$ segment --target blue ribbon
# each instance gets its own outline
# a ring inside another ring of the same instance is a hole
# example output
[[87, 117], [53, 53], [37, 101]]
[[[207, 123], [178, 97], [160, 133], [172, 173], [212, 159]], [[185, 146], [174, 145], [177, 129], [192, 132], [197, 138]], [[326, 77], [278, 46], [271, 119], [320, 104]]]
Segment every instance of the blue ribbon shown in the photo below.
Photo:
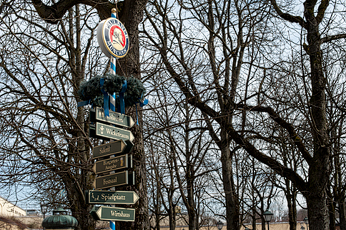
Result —
[[[78, 102], [77, 106], [80, 107], [85, 106], [89, 104], [91, 104], [91, 100], [85, 100], [87, 101]], [[82, 92], [83, 98], [84, 96], [84, 89]]]
[[124, 82], [122, 86], [122, 88], [119, 94], [120, 106], [120, 110], [121, 114], [125, 114], [125, 108], [124, 93], [126, 92], [127, 88], [127, 82], [125, 79]]
[[140, 102], [140, 107], [142, 107], [148, 104], [148, 99], [144, 99], [144, 101], [142, 102]]
[[104, 98], [104, 110], [105, 116], [109, 116], [109, 98], [108, 94], [103, 88], [104, 83], [105, 79], [103, 78], [101, 78], [100, 81], [100, 87], [102, 94], [103, 92]]
[[[141, 108], [142, 107], [148, 104], [148, 99], [144, 99], [144, 101], [142, 102], [140, 101], [143, 96], [143, 95], [139, 98], [139, 103]], [[137, 120], [136, 124], [139, 125], [138, 121], [138, 117], [137, 104], [136, 105], [136, 120]]]
[[137, 104], [136, 105], [136, 124], [139, 125], [138, 121], [138, 117]]
[[87, 101], [78, 102], [78, 107], [87, 106], [85, 105], [91, 104], [91, 100], [87, 100]]

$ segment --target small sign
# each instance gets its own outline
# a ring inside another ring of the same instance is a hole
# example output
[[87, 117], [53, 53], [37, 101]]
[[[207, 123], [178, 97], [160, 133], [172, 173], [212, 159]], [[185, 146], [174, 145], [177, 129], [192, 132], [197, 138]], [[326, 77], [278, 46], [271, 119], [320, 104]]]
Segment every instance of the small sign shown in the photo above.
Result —
[[130, 205], [134, 204], [138, 201], [139, 197], [134, 191], [104, 191], [92, 190], [88, 190], [87, 195], [89, 205], [90, 204], [125, 204]]
[[96, 162], [93, 167], [93, 170], [95, 174], [106, 173], [104, 172], [114, 171], [122, 169], [132, 168], [132, 156], [127, 154], [123, 155], [111, 158], [105, 160], [101, 160]]
[[117, 18], [112, 17], [105, 20], [101, 21], [97, 29], [97, 38], [101, 49], [106, 56], [110, 58], [112, 56], [117, 57], [115, 58], [120, 58], [124, 57], [127, 53], [129, 49], [129, 37], [125, 27]]
[[132, 141], [134, 140], [134, 136], [131, 131], [119, 128], [109, 125], [104, 124], [102, 123], [96, 122], [95, 130], [94, 131], [92, 126], [90, 126], [90, 136], [98, 138], [113, 139], [118, 140], [122, 140], [126, 141], [128, 140]]
[[90, 213], [95, 219], [100, 220], [123, 221], [128, 222], [134, 222], [135, 220], [135, 209], [120, 208], [116, 207], [111, 207], [101, 206], [97, 208], [94, 207], [91, 211]]
[[116, 154], [121, 153], [123, 152], [126, 146], [125, 142], [121, 140], [119, 141], [115, 141], [105, 144], [94, 147], [93, 152], [93, 158], [98, 158], [112, 155]]
[[111, 174], [106, 176], [102, 176], [98, 177], [94, 180], [93, 185], [94, 189], [104, 189], [117, 186], [128, 185], [133, 185], [135, 180], [134, 179], [134, 174], [129, 174], [127, 170], [122, 172]]
[[105, 116], [103, 108], [98, 107], [94, 110], [91, 110], [90, 113], [90, 120], [93, 121], [100, 121], [129, 128], [133, 127], [134, 123], [135, 124], [131, 116], [129, 116], [119, 113], [111, 111], [109, 111], [109, 117]]

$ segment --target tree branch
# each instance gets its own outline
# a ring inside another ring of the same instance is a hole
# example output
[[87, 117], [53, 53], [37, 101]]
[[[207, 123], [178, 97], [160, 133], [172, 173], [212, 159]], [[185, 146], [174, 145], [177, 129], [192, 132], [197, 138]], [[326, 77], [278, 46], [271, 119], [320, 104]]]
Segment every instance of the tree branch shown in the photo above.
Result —
[[56, 24], [64, 15], [70, 8], [80, 3], [91, 6], [97, 9], [99, 15], [101, 19], [104, 19], [110, 17], [110, 11], [111, 9], [116, 7], [116, 4], [111, 3], [107, 0], [61, 0], [54, 4], [50, 6], [46, 5], [40, 0], [32, 0], [34, 6], [37, 12], [42, 19], [49, 23]]
[[318, 24], [323, 20], [325, 12], [329, 4], [329, 0], [322, 0], [321, 3], [318, 8], [318, 13], [316, 17], [316, 19], [318, 23]]
[[271, 118], [278, 124], [287, 131], [290, 135], [291, 140], [293, 141], [309, 165], [312, 163], [312, 158], [310, 154], [306, 149], [304, 144], [299, 136], [295, 131], [293, 126], [280, 117], [273, 109], [269, 107], [255, 106], [250, 106], [238, 105], [238, 108], [243, 108], [247, 110], [262, 112], [264, 112], [268, 113]]
[[278, 6], [276, 2], [276, 0], [271, 0], [271, 3], [274, 8], [274, 9], [279, 16], [284, 19], [288, 21], [293, 23], [297, 23], [301, 25], [302, 27], [306, 28], [306, 23], [303, 18], [302, 18], [299, 16], [294, 16], [290, 14], [282, 12], [280, 8]]
[[346, 38], [346, 34], [336, 34], [338, 35], [333, 35], [322, 38], [321, 41], [323, 43], [331, 42], [331, 41], [340, 39], [345, 38]]
[[257, 148], [248, 141], [238, 134], [238, 132], [234, 129], [232, 125], [228, 123], [229, 124], [225, 124], [228, 133], [236, 143], [243, 147], [249, 154], [261, 162], [265, 164], [271, 168], [277, 173], [281, 176], [287, 178], [293, 182], [299, 190], [303, 193], [308, 190], [307, 189], [307, 183], [295, 172], [291, 169], [286, 167], [271, 157], [266, 155], [258, 150]]

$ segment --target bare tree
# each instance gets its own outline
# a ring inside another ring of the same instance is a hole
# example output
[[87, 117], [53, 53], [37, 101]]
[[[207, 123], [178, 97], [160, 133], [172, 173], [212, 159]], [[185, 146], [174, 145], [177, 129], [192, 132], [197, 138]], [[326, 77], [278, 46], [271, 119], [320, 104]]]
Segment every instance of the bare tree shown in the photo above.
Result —
[[[82, 14], [79, 7], [70, 10], [64, 20], [53, 26], [42, 25], [37, 17], [26, 11], [22, 12], [16, 10], [17, 5], [13, 5], [12, 15], [2, 19], [3, 40], [1, 57], [1, 65], [2, 77], [1, 84], [2, 110], [1, 117], [4, 132], [10, 132], [2, 141], [2, 152], [6, 155], [7, 173], [3, 175], [3, 180], [10, 182], [15, 178], [15, 182], [31, 184], [37, 183], [45, 186], [36, 186], [37, 193], [44, 197], [42, 193], [57, 194], [61, 188], [66, 190], [68, 205], [74, 215], [80, 222], [80, 229], [94, 229], [95, 223], [89, 216], [90, 209], [84, 198], [84, 190], [90, 189], [93, 178], [90, 169], [92, 163], [90, 153], [91, 143], [87, 137], [88, 127], [85, 123], [85, 110], [76, 108], [77, 91], [80, 82], [85, 76], [96, 72], [98, 61], [88, 62], [88, 56], [89, 52], [99, 56], [98, 52], [92, 48], [93, 36], [86, 37], [81, 41], [82, 26], [88, 27], [89, 33], [93, 35], [96, 24], [89, 25], [87, 19], [97, 16], [94, 12], [87, 16], [88, 9], [84, 8]], [[95, 72], [86, 73], [89, 68], [94, 68]], [[84, 49], [84, 55], [80, 52]]]
[[239, 82], [243, 81], [241, 77], [244, 55], [248, 53], [246, 48], [258, 34], [255, 33], [265, 14], [260, 2], [248, 3], [241, 1], [188, 1], [166, 2], [152, 1], [146, 11], [148, 23], [151, 27], [145, 26], [143, 29], [149, 44], [156, 49], [169, 75], [173, 78], [188, 102], [194, 106], [198, 105], [204, 116], [210, 135], [221, 151], [222, 174], [224, 190], [226, 198], [227, 229], [239, 229], [239, 203], [233, 178], [232, 159], [236, 151], [231, 151], [230, 146], [232, 139], [227, 130], [227, 124], [232, 123], [234, 103], [239, 99], [237, 90]]
[[[162, 200], [162, 212], [157, 208], [161, 216], [167, 215], [169, 219], [169, 225], [170, 229], [175, 229], [176, 223], [176, 209], [179, 200], [182, 205], [182, 209], [187, 211], [186, 221], [190, 229], [198, 229], [205, 209], [202, 203], [210, 190], [208, 179], [210, 174], [216, 170], [213, 164], [214, 159], [210, 159], [209, 153], [210, 147], [213, 143], [205, 134], [207, 130], [196, 109], [190, 107], [185, 103], [179, 103], [181, 93], [175, 94], [175, 88], [168, 87], [161, 82], [171, 81], [160, 75], [148, 80], [154, 89], [152, 93], [157, 99], [150, 105], [151, 109], [147, 114], [151, 118], [147, 124], [148, 132], [148, 148], [150, 153], [153, 154], [150, 158], [153, 165], [150, 169], [154, 171], [154, 183], [161, 185], [157, 192]], [[156, 216], [156, 220], [160, 217]]]
[[[331, 177], [330, 184], [328, 187], [328, 204], [330, 220], [330, 229], [335, 228], [338, 219], [340, 224], [340, 229], [346, 229], [345, 210], [345, 182], [344, 184], [345, 172], [343, 169], [345, 164], [345, 155], [343, 154], [345, 147], [345, 142], [343, 137], [345, 132], [344, 126], [345, 118], [345, 111], [343, 108], [344, 100], [344, 87], [345, 65], [343, 60], [345, 50], [341, 49], [336, 53], [335, 46], [340, 47], [341, 41], [334, 41], [331, 45], [323, 49], [323, 52], [326, 57], [324, 63], [324, 72], [325, 76], [337, 76], [328, 80], [326, 89], [327, 93], [327, 108], [328, 130], [331, 142], [331, 153], [333, 157], [331, 160]], [[334, 63], [334, 65], [330, 65], [330, 63]]]

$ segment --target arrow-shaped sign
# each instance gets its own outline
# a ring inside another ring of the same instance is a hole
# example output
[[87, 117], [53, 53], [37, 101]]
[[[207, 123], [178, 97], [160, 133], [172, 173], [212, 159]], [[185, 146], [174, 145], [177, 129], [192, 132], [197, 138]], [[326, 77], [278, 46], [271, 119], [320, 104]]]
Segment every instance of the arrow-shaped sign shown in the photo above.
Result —
[[105, 144], [94, 147], [93, 152], [93, 158], [96, 158], [103, 157], [120, 153], [122, 153], [126, 146], [128, 146], [124, 143], [125, 142], [121, 140], [119, 141], [115, 141]]
[[113, 171], [117, 170], [122, 169], [132, 168], [132, 155], [128, 156], [130, 155], [124, 154], [126, 155], [123, 155], [111, 158], [105, 160], [97, 161], [92, 168], [95, 174], [98, 174], [106, 172]]
[[124, 153], [130, 153], [131, 152], [134, 145], [132, 142], [133, 141], [128, 140], [126, 142], [125, 140], [126, 146], [126, 147], [123, 152]]
[[132, 118], [132, 117], [119, 113], [111, 111], [109, 111], [109, 116], [105, 116], [104, 111], [104, 109], [99, 107], [96, 107], [96, 109], [90, 111], [90, 120], [93, 121], [100, 121], [104, 122], [121, 126], [128, 128], [130, 128], [135, 124]]
[[98, 208], [93, 208], [90, 213], [95, 219], [100, 220], [106, 220], [119, 221], [134, 222], [135, 218], [135, 209], [120, 208], [116, 207], [111, 207], [101, 206]]
[[134, 174], [129, 174], [127, 170], [122, 172], [112, 174], [105, 176], [98, 177], [94, 180], [93, 185], [94, 189], [104, 189], [117, 186], [128, 185], [133, 185], [135, 180], [134, 179]]
[[92, 190], [88, 190], [87, 195], [89, 205], [90, 204], [127, 204], [129, 205], [134, 204], [138, 201], [139, 197], [134, 191], [106, 191]]
[[89, 212], [90, 214], [94, 219], [95, 220], [99, 220], [99, 218], [96, 213], [96, 212], [98, 209], [98, 207], [94, 206], [93, 206], [92, 210]]
[[90, 125], [90, 136], [92, 137], [109, 139], [122, 140], [126, 141], [128, 140], [133, 141], [134, 139], [134, 137], [131, 131], [119, 128], [109, 125], [104, 124], [102, 123], [96, 122], [95, 128]]

